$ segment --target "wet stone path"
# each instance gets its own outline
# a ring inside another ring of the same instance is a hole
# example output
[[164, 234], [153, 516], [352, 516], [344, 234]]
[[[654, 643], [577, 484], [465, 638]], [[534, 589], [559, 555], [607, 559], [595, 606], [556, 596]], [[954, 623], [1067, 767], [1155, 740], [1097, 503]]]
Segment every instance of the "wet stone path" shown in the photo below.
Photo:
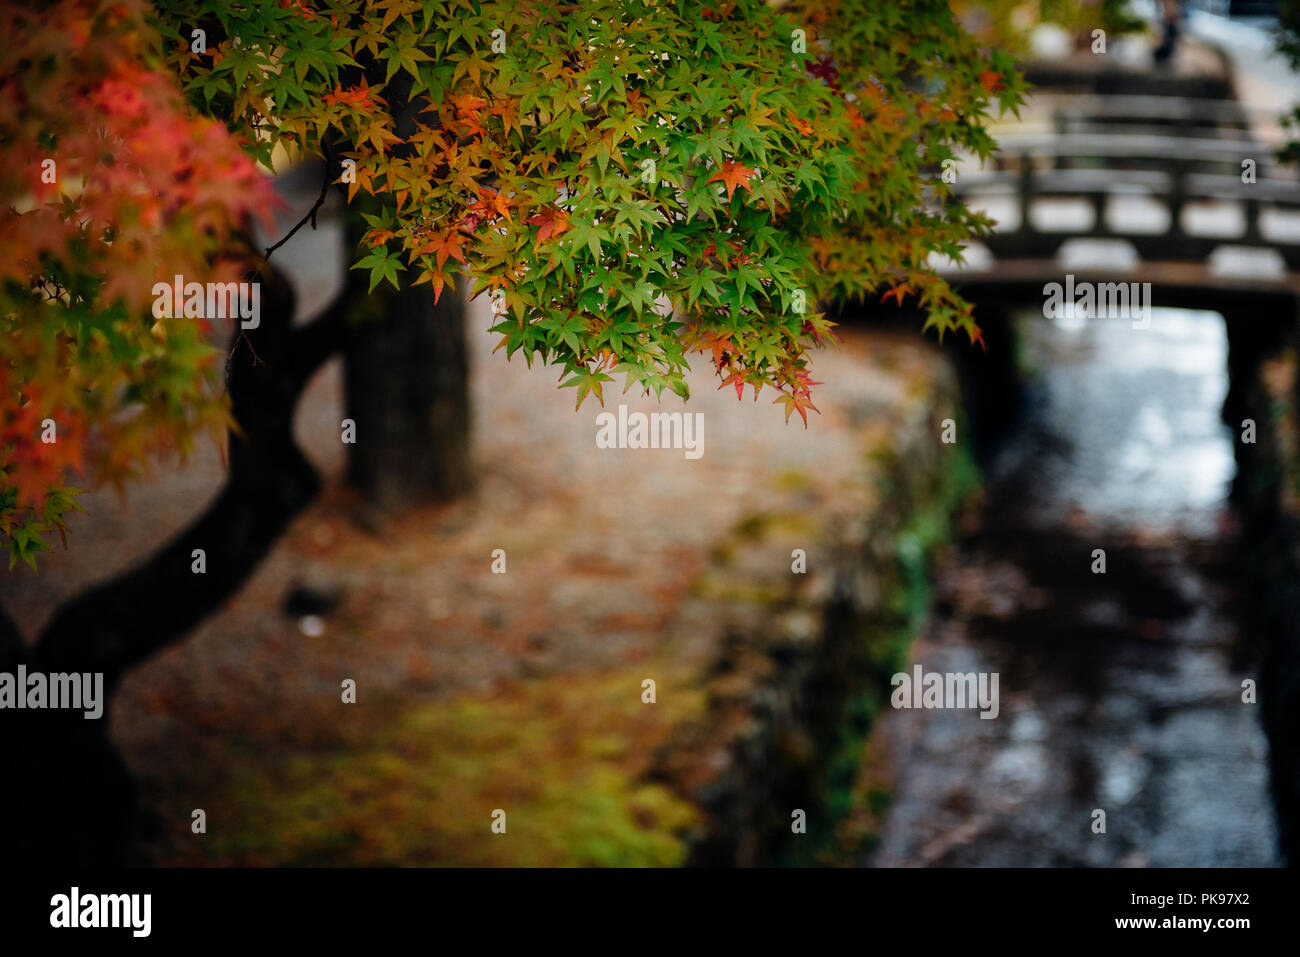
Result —
[[[1020, 324], [1027, 358], [1038, 372], [1026, 421], [993, 471], [983, 528], [938, 568], [931, 626], [913, 648], [913, 661], [929, 672], [998, 672], [1000, 715], [983, 721], [976, 709], [889, 711], [880, 733], [892, 759], [894, 790], [879, 844], [866, 863], [885, 866], [1253, 866], [1278, 864], [1264, 737], [1257, 705], [1242, 703], [1242, 681], [1255, 672], [1237, 651], [1231, 553], [1219, 534], [1229, 523], [1224, 500], [1233, 469], [1232, 434], [1218, 419], [1226, 384], [1226, 337], [1218, 315], [1156, 309], [1149, 331], [1118, 321], [1058, 322], [1029, 317]], [[1106, 573], [1093, 573], [1097, 548], [1105, 549]], [[1105, 833], [1094, 833], [1095, 810], [1105, 811]]]

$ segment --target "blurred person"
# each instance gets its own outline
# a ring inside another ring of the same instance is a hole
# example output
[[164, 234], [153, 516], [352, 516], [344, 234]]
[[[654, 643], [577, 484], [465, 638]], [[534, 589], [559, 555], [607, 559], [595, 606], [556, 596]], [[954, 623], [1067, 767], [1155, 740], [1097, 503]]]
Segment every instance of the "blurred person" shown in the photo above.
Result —
[[1162, 67], [1169, 65], [1175, 52], [1183, 15], [1183, 0], [1162, 0], [1159, 4], [1163, 26], [1163, 39], [1153, 52], [1155, 65]]

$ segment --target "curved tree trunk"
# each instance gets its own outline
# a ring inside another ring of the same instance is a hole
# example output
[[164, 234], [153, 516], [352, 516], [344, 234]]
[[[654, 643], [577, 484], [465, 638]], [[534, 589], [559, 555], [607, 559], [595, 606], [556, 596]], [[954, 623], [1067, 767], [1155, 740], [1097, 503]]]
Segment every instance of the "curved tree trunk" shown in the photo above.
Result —
[[[311, 373], [345, 340], [347, 296], [307, 327], [292, 328], [294, 294], [281, 275], [263, 282], [262, 321], [257, 329], [243, 332], [230, 357], [226, 374], [233, 412], [241, 430], [230, 435], [228, 480], [215, 501], [203, 514], [148, 560], [62, 606], [29, 650], [11, 622], [0, 613], [0, 671], [15, 672], [18, 663], [41, 673], [103, 673], [103, 695], [111, 704], [111, 693], [126, 670], [182, 637], [241, 587], [292, 519], [317, 496], [321, 480], [293, 441], [292, 422], [297, 401]], [[88, 721], [81, 711], [31, 710], [0, 712], [0, 749], [5, 768], [5, 786], [0, 788], [0, 819], [16, 825], [4, 839], [0, 859], [101, 866], [128, 863], [138, 824], [135, 788], [127, 768], [108, 737], [108, 704], [101, 718]], [[192, 550], [205, 549], [207, 574], [192, 573]]]

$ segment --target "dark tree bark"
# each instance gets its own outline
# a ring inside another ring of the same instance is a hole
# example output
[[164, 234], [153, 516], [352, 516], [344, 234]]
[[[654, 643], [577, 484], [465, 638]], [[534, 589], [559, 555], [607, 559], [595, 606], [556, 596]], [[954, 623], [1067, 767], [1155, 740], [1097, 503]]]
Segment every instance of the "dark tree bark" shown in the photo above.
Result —
[[[293, 441], [292, 422], [297, 401], [312, 372], [345, 341], [347, 296], [307, 327], [291, 327], [295, 296], [283, 277], [274, 273], [263, 283], [262, 318], [259, 328], [240, 333], [227, 365], [227, 383], [239, 431], [230, 434], [228, 481], [216, 500], [197, 520], [144, 563], [78, 597], [59, 610], [29, 649], [11, 622], [0, 613], [0, 670], [14, 672], [19, 663], [40, 672], [103, 672], [106, 700], [126, 670], [180, 638], [217, 608], [245, 582], [292, 519], [317, 496], [321, 480]], [[135, 788], [127, 768], [108, 737], [108, 704], [102, 718], [87, 721], [81, 711], [31, 710], [0, 712], [0, 741], [6, 773], [0, 792], [0, 819], [16, 825], [1, 844], [0, 859], [12, 857], [34, 863], [110, 865], [128, 863], [138, 820]], [[205, 550], [207, 574], [193, 574], [191, 554], [197, 547]]]
[[[381, 315], [361, 326], [346, 356], [347, 415], [356, 422], [356, 442], [349, 447], [349, 480], [371, 506], [395, 514], [427, 502], [453, 500], [469, 491], [474, 481], [470, 455], [469, 371], [465, 332], [465, 312], [460, 289], [444, 289], [436, 305], [431, 285], [410, 286], [413, 274], [403, 274], [404, 288], [397, 292], [388, 287]], [[416, 129], [409, 101], [411, 79], [403, 75], [395, 78], [386, 91], [397, 134], [406, 138]], [[348, 251], [355, 249], [364, 231], [353, 221], [349, 228]], [[372, 84], [383, 80], [382, 65], [371, 66]]]
[[[351, 273], [345, 294], [307, 327], [293, 327], [294, 296], [283, 276], [273, 273], [263, 281], [261, 325], [239, 333], [227, 366], [227, 384], [238, 429], [230, 435], [228, 480], [211, 507], [153, 556], [112, 580], [89, 590], [62, 607], [30, 648], [0, 608], [0, 671], [104, 673], [104, 716], [88, 721], [81, 711], [34, 709], [0, 711], [0, 755], [5, 772], [0, 782], [0, 819], [12, 824], [0, 846], [0, 863], [112, 866], [130, 862], [140, 824], [134, 780], [108, 735], [111, 693], [127, 670], [181, 638], [241, 587], [291, 521], [318, 495], [320, 478], [292, 439], [295, 406], [309, 378], [326, 359], [355, 338], [358, 348], [348, 367], [348, 385], [359, 430], [352, 475], [386, 507], [403, 507], [416, 498], [455, 496], [469, 488], [467, 366], [461, 300], [448, 289], [436, 310], [427, 286], [392, 297], [387, 320], [361, 325], [358, 337], [349, 322], [352, 313], [373, 313], [360, 272]], [[206, 554], [206, 574], [192, 573], [192, 551], [200, 547]]]
[[[201, 621], [242, 584], [295, 514], [316, 497], [320, 479], [294, 442], [292, 431], [293, 411], [305, 380], [294, 372], [289, 326], [294, 295], [279, 276], [263, 286], [264, 311], [279, 313], [236, 339], [229, 366], [228, 382], [233, 414], [243, 433], [231, 436], [228, 481], [212, 506], [191, 526], [141, 566], [81, 596], [59, 610], [42, 635], [35, 651], [42, 667], [55, 671], [103, 671], [107, 683], [115, 684], [122, 673]], [[193, 549], [206, 551], [206, 575], [191, 572]]]
[[346, 357], [347, 415], [356, 422], [356, 442], [349, 447], [349, 480], [369, 503], [393, 514], [426, 502], [454, 499], [471, 489], [469, 387], [463, 301], [453, 289], [445, 289], [436, 306], [428, 284], [391, 293], [385, 316], [358, 329]]
[[[11, 867], [23, 864], [110, 865], [126, 863], [135, 820], [136, 788], [126, 766], [106, 735], [107, 716], [88, 721], [79, 710], [5, 710], [0, 713], [0, 760], [4, 760], [5, 772], [0, 792], [0, 819], [9, 822], [4, 840], [0, 842], [0, 862]], [[40, 667], [11, 620], [0, 611], [0, 671], [15, 675], [20, 665], [32, 672]]]

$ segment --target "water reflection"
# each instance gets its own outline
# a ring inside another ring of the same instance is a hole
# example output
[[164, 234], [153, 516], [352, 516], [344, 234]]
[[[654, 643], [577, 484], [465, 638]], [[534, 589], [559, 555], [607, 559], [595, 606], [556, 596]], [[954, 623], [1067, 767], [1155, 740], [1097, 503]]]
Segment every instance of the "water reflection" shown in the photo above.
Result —
[[1107, 527], [1136, 527], [1203, 537], [1213, 536], [1234, 470], [1231, 433], [1218, 414], [1227, 391], [1227, 341], [1223, 320], [1217, 313], [1152, 308], [1150, 328], [1141, 329], [1122, 319], [1089, 319], [1069, 313], [1057, 320], [1023, 317], [1019, 330], [1029, 365], [1043, 373], [1032, 386], [1030, 435], [1003, 464], [1004, 469], [1025, 469], [1024, 456], [1033, 457], [1036, 476], [1028, 481], [1036, 522], [1060, 521], [1069, 509], [1080, 508], [1090, 520]]
[[[894, 796], [878, 847], [868, 862], [880, 865], [1127, 866], [1277, 865], [1265, 746], [1256, 707], [1241, 701], [1241, 681], [1254, 673], [1234, 665], [1235, 637], [1231, 558], [1216, 537], [1233, 471], [1232, 433], [1219, 419], [1226, 388], [1226, 333], [1215, 313], [1154, 309], [1146, 330], [1122, 320], [1024, 317], [1020, 325], [1024, 363], [1037, 374], [1027, 420], [995, 471], [993, 489], [982, 532], [942, 565], [936, 580], [936, 614], [912, 655], [927, 671], [1000, 673], [1001, 718], [989, 721], [968, 710], [889, 711], [880, 732], [895, 769]], [[1094, 832], [1098, 810], [1106, 812], [1106, 833]], [[1096, 572], [1097, 548], [1105, 551], [1105, 573]]]

